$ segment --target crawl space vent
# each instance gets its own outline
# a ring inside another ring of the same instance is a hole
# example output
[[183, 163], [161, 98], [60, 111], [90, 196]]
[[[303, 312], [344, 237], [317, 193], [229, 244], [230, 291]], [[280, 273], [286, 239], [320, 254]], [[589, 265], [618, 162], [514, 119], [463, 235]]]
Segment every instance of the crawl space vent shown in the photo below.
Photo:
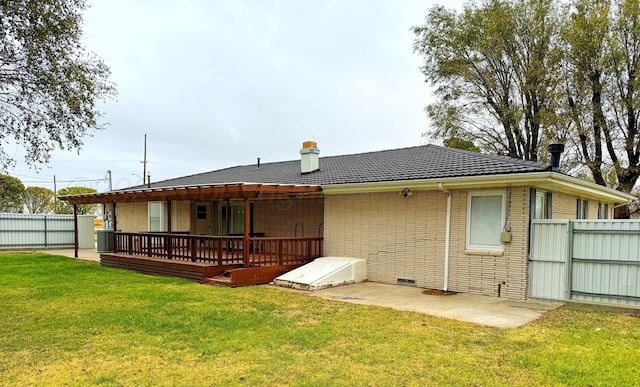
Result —
[[399, 285], [412, 286], [416, 286], [416, 281], [415, 279], [397, 278], [397, 284]]

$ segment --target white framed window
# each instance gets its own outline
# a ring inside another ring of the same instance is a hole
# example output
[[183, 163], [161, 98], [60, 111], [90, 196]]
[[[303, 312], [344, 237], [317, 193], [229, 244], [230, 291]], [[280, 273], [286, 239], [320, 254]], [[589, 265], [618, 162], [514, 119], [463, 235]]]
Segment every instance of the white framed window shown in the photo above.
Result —
[[481, 193], [470, 193], [468, 197], [467, 212], [467, 249], [481, 249], [502, 250], [501, 235], [505, 220], [505, 194], [502, 192], [483, 192]]
[[[164, 232], [168, 231], [167, 218], [167, 202], [158, 202], [148, 202], [148, 230], [152, 232]], [[171, 218], [172, 228], [174, 231], [177, 224], [177, 203], [172, 203], [172, 220]]]

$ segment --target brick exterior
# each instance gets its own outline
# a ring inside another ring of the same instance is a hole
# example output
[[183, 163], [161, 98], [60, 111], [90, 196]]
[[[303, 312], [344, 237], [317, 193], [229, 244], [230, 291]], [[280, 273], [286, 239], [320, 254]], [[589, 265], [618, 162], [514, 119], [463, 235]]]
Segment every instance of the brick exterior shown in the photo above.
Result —
[[[116, 215], [117, 225], [117, 230], [125, 232], [135, 232], [148, 231], [148, 202], [134, 202], [132, 203], [118, 203], [116, 207], [117, 211]], [[172, 202], [172, 206], [176, 206], [177, 224], [171, 224], [174, 231], [190, 231], [190, 201], [179, 201], [177, 202]], [[112, 208], [109, 204], [107, 211]]]
[[[254, 202], [254, 232], [262, 232], [269, 237], [294, 237], [296, 232], [296, 225], [298, 225], [297, 233], [300, 237], [304, 231], [304, 236], [321, 236], [323, 229], [324, 209], [323, 198], [270, 200], [259, 200]], [[126, 232], [139, 232], [148, 230], [148, 203], [144, 202], [117, 203], [117, 229]], [[177, 224], [172, 224], [172, 230], [177, 231], [186, 231], [195, 232], [195, 206], [189, 201], [172, 202], [172, 206], [177, 206]], [[219, 218], [218, 213], [218, 202], [214, 202], [212, 211], [214, 230], [218, 229]], [[111, 205], [107, 204], [106, 211], [111, 210]]]
[[[398, 192], [327, 195], [323, 198], [304, 199], [254, 200], [254, 232], [262, 232], [268, 237], [292, 237], [296, 235], [313, 236], [324, 235], [324, 256], [342, 256], [366, 259], [368, 264], [368, 280], [396, 285], [399, 279], [414, 280], [418, 287], [442, 289], [444, 285], [444, 261], [447, 193], [436, 190], [424, 191], [414, 190], [411, 196], [405, 198]], [[526, 300], [528, 292], [528, 251], [530, 187], [499, 187], [490, 191], [505, 193], [507, 214], [506, 226], [511, 230], [512, 241], [505, 244], [502, 252], [468, 250], [466, 246], [468, 194], [484, 192], [488, 190], [451, 190], [451, 221], [448, 290], [494, 296]], [[117, 207], [118, 229], [129, 233], [148, 230], [147, 203], [120, 203]], [[552, 192], [552, 219], [576, 219], [576, 197], [560, 193]], [[174, 230], [195, 232], [195, 202], [176, 201], [178, 217]], [[589, 219], [597, 218], [598, 202], [589, 201]], [[213, 202], [213, 221], [217, 230], [219, 221], [218, 202]], [[609, 210], [611, 216], [613, 209], [610, 203]]]
[[324, 198], [301, 199], [297, 198], [295, 199], [266, 200], [254, 202], [254, 232], [263, 232], [266, 237], [292, 237], [296, 236], [296, 224], [297, 226], [297, 236], [313, 237], [322, 236], [322, 228], [324, 220]]
[[[368, 280], [396, 285], [398, 278], [415, 280], [418, 287], [442, 289], [444, 284], [444, 261], [446, 218], [446, 194], [439, 191], [414, 191], [412, 196], [405, 198], [398, 193], [376, 193], [331, 195], [325, 197], [325, 256], [346, 256], [366, 259], [368, 263]], [[449, 271], [448, 290], [461, 292], [495, 296], [519, 299], [527, 299], [528, 285], [528, 252], [530, 187], [511, 187], [494, 190], [505, 193], [507, 213], [506, 226], [511, 229], [512, 241], [504, 244], [503, 252], [480, 252], [466, 249], [467, 203], [469, 193], [483, 192], [487, 190], [452, 190]], [[553, 193], [552, 204], [553, 218], [575, 219], [575, 197]], [[590, 203], [589, 218], [597, 217], [597, 203]]]
[[[559, 193], [553, 193], [552, 206], [552, 215], [554, 219], [569, 219], [571, 220], [576, 219], [577, 205], [577, 197]], [[590, 200], [588, 202], [588, 219], [598, 219], [598, 206], [599, 202]], [[613, 218], [613, 205], [609, 203], [609, 212], [608, 217], [609, 219]]]

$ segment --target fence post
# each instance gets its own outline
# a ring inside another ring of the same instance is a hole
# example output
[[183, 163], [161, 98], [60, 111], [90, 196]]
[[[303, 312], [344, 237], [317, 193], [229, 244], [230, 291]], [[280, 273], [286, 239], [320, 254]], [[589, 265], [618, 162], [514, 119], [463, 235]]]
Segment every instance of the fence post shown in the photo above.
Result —
[[45, 214], [43, 219], [44, 221], [44, 247], [47, 248], [48, 246], [48, 241], [47, 236], [48, 238], [47, 221], [47, 217]]
[[566, 271], [566, 297], [565, 297], [567, 301], [571, 300], [572, 296], [572, 269], [573, 261], [572, 257], [573, 253], [573, 235], [574, 237], [573, 226], [574, 224], [572, 220], [569, 220], [567, 227], [567, 250]]

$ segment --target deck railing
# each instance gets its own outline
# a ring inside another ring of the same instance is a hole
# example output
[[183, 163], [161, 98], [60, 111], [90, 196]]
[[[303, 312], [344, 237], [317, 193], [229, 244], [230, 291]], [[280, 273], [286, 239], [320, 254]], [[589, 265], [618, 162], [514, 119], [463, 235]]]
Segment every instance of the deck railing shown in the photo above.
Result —
[[303, 264], [323, 255], [322, 237], [282, 238], [249, 238], [249, 248], [245, 251], [243, 237], [233, 236], [210, 236], [157, 233], [137, 233], [115, 232], [115, 240], [114, 253], [199, 262], [211, 262], [223, 265], [245, 264], [245, 252], [249, 266], [264, 266], [298, 264]]

